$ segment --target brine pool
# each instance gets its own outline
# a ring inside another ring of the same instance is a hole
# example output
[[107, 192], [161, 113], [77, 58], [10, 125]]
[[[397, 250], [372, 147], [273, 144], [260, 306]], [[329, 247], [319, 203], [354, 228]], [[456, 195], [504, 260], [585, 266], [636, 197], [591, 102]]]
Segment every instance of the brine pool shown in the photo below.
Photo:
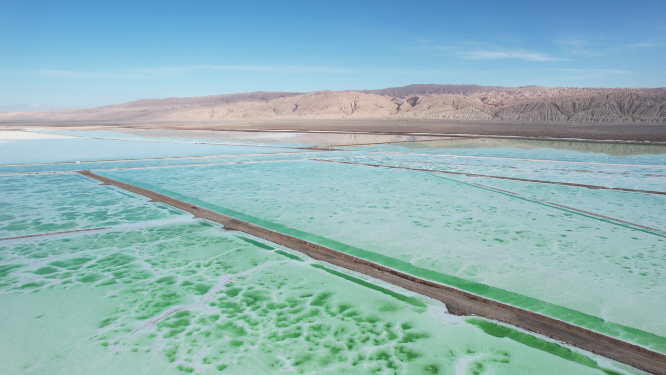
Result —
[[[663, 192], [666, 160], [659, 153], [620, 155], [542, 147], [535, 150], [504, 143], [499, 147], [444, 146], [414, 153], [414, 145], [347, 148], [327, 152], [295, 147], [257, 153], [262, 147], [187, 144], [113, 140], [102, 148], [96, 139], [80, 138], [75, 141], [94, 143], [72, 151], [72, 139], [4, 141], [0, 145], [0, 313], [0, 374], [166, 374], [170, 373], [231, 374], [283, 373], [288, 374], [624, 374], [641, 372], [618, 363], [513, 327], [476, 317], [459, 317], [448, 314], [444, 304], [383, 282], [309, 258], [293, 250], [191, 216], [166, 205], [88, 179], [71, 171], [90, 168], [103, 175], [413, 274], [586, 327], [661, 352], [666, 352], [666, 284], [663, 273], [666, 258], [666, 195], [603, 189], [617, 187]], [[522, 179], [587, 184], [595, 188], [501, 179], [507, 170]], [[389, 169], [359, 164], [473, 173], [483, 178], [407, 169]]]

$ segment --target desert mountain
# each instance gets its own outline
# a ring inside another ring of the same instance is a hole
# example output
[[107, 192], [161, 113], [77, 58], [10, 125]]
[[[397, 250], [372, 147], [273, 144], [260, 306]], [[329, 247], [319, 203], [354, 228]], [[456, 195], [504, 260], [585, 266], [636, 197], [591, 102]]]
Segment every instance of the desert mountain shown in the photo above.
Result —
[[29, 113], [24, 112], [0, 113], [0, 121], [35, 120], [59, 120], [172, 121], [262, 120], [281, 119], [395, 118], [409, 118], [540, 122], [538, 121], [627, 123], [632, 122], [666, 122], [666, 88], [649, 89], [645, 88], [587, 88], [530, 86], [510, 87], [466, 85], [410, 85], [379, 90], [339, 91], [320, 91], [304, 93], [272, 92], [263, 92], [183, 98], [145, 99], [122, 104], [82, 110]]

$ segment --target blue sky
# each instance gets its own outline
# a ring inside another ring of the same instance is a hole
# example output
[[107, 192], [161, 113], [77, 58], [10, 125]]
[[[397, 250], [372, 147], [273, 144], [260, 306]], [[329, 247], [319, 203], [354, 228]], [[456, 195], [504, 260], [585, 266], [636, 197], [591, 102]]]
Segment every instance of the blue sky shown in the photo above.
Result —
[[136, 99], [195, 96], [255, 91], [294, 91], [372, 89], [406, 85], [412, 83], [621, 87], [666, 87], [666, 1], [662, 0], [492, 1], [238, 1], [70, 1], [0, 0], [0, 105], [37, 104], [58, 107], [86, 107], [120, 103]]

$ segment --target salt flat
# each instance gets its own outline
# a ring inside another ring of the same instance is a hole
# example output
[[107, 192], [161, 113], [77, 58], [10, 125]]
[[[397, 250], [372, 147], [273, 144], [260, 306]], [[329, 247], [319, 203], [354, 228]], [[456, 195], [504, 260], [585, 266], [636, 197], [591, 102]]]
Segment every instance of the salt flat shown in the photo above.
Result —
[[0, 141], [22, 140], [35, 139], [53, 139], [72, 138], [65, 135], [51, 134], [29, 131], [31, 132], [23, 131], [6, 131], [0, 130]]
[[[662, 177], [641, 175], [658, 173], [662, 155], [630, 151], [628, 157], [543, 149], [451, 147], [418, 153], [413, 148], [388, 146], [313, 150], [306, 144], [290, 144], [290, 148], [186, 144], [172, 138], [121, 140], [125, 135], [101, 134], [108, 139], [90, 139], [100, 133], [77, 133], [81, 165], [68, 153], [71, 139], [19, 140], [15, 142], [49, 142], [50, 158], [38, 160], [30, 155], [41, 143], [14, 148], [12, 163], [4, 163], [0, 173], [62, 173], [2, 176], [0, 237], [40, 236], [0, 241], [0, 294], [3, 337], [8, 337], [3, 372], [77, 373], [74, 368], [108, 374], [126, 373], [131, 366], [145, 373], [367, 373], [422, 374], [483, 371], [508, 374], [561, 373], [639, 373], [635, 369], [521, 330], [482, 319], [449, 315], [441, 303], [384, 282], [310, 258], [291, 249], [231, 230], [113, 187], [100, 185], [70, 171], [87, 169], [303, 239], [319, 243], [397, 269], [408, 264], [416, 274], [507, 303], [599, 331], [658, 352], [665, 350], [666, 333], [660, 313], [664, 290], [660, 269], [666, 247], [658, 231], [640, 230], [641, 225], [663, 230], [662, 196], [569, 187], [492, 179], [507, 170], [528, 180], [544, 175], [554, 181], [597, 182], [590, 172], [566, 172], [579, 162], [591, 162], [583, 168], [612, 177], [600, 180], [601, 186], [658, 186]], [[436, 172], [379, 168], [330, 162], [344, 161], [406, 167], [436, 165], [435, 170], [483, 171], [492, 177], [442, 176]], [[612, 218], [606, 220], [537, 203], [540, 199]], [[641, 162], [640, 167], [608, 166]], [[52, 233], [94, 228], [90, 232]], [[139, 148], [114, 148], [118, 143]]]
[[[59, 374], [95, 371], [106, 375], [139, 370], [146, 374], [179, 372], [224, 373], [395, 373], [426, 374], [483, 369], [497, 373], [599, 373], [601, 369], [625, 373], [632, 369], [479, 319], [473, 320], [447, 315], [444, 305], [395, 287], [311, 260], [291, 250], [176, 213], [169, 214], [180, 221], [168, 223], [144, 216], [134, 225], [119, 225], [103, 231], [0, 241], [0, 313], [4, 342], [12, 344], [1, 353], [3, 373], [17, 373], [27, 369], [39, 373]], [[28, 176], [33, 182], [22, 190], [36, 192], [55, 183], [51, 176]], [[487, 330], [534, 341], [534, 347], [487, 334]], [[115, 188], [98, 186], [87, 189], [103, 194], [116, 194]], [[100, 215], [94, 225], [106, 225], [117, 213]], [[57, 196], [42, 197], [41, 206], [59, 205]], [[131, 203], [136, 197], [116, 195], [115, 204]], [[90, 208], [82, 206], [71, 210], [84, 213]], [[14, 208], [29, 213], [31, 208]], [[546, 344], [547, 350], [536, 349]]]

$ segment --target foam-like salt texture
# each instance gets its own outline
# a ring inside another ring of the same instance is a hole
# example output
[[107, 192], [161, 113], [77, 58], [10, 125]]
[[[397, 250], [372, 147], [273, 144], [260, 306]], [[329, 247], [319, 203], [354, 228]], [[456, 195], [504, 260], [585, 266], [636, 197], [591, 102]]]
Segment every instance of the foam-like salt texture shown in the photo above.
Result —
[[666, 165], [666, 145], [619, 144], [609, 143], [587, 142], [551, 141], [520, 139], [510, 139], [482, 138], [480, 139], [458, 139], [418, 143], [420, 142], [351, 147], [347, 149], [359, 151], [390, 152], [409, 154], [448, 155], [499, 158], [510, 158], [580, 162], [636, 164], [643, 164]]
[[76, 174], [58, 174], [56, 175], [22, 176], [0, 177], [2, 184], [0, 198], [0, 238], [13, 237], [94, 228], [190, 216], [163, 204], [149, 203], [147, 198], [133, 195], [115, 187], [101, 186], [96, 182]]
[[3, 342], [10, 347], [0, 352], [3, 374], [35, 373], [56, 374], [87, 373], [114, 374], [152, 374], [181, 372], [245, 374], [275, 373], [292, 374], [452, 374], [553, 374], [638, 373], [613, 363], [603, 363], [586, 353], [554, 344], [525, 345], [488, 331], [483, 320], [470, 322], [446, 314], [442, 305], [397, 288], [310, 260], [287, 249], [200, 221], [125, 231], [83, 234], [65, 239], [37, 239], [0, 247], [0, 299], [0, 319], [3, 323]]
[[261, 147], [253, 147], [201, 144], [192, 144], [142, 141], [95, 139], [78, 138], [20, 140], [9, 142], [4, 142], [0, 148], [0, 160], [2, 164], [48, 163], [59, 162], [91, 161], [108, 160], [187, 156], [207, 156], [227, 154], [231, 155], [285, 152], [298, 152], [298, 149]]
[[666, 307], [666, 286], [663, 282], [665, 235], [473, 186], [430, 173], [308, 161], [267, 164], [205, 167], [181, 171], [178, 180], [158, 169], [139, 173], [131, 171], [103, 172], [105, 176], [140, 186], [272, 229], [303, 238], [427, 278], [438, 280], [477, 293], [549, 315], [661, 351], [666, 351], [666, 327], [662, 314]]
[[636, 165], [590, 164], [578, 164], [569, 162], [530, 160], [474, 158], [432, 155], [417, 155], [362, 153], [333, 153], [322, 157], [328, 160], [356, 163], [391, 166], [438, 171], [442, 171], [534, 180], [582, 184], [606, 187], [658, 191], [662, 192], [666, 191], [666, 166]]
[[[640, 373], [633, 369], [519, 330], [480, 319], [450, 316], [442, 304], [376, 280], [312, 260], [299, 253], [238, 232], [223, 231], [219, 225], [208, 223], [113, 187], [100, 186], [77, 175], [2, 177], [0, 225], [4, 237], [109, 226], [106, 230], [0, 241], [0, 374], [81, 374], [272, 373], [493, 374]], [[425, 178], [418, 174], [372, 172], [378, 169], [310, 162], [284, 163], [269, 168], [248, 165], [127, 171], [110, 175], [229, 215], [398, 268], [410, 264], [399, 259], [399, 255], [420, 265], [407, 270], [426, 278], [431, 276], [497, 299], [535, 309], [541, 308], [540, 301], [474, 282], [498, 271], [497, 280], [520, 271], [524, 277], [562, 273], [553, 283], [572, 276], [570, 284], [535, 288], [538, 295], [550, 298], [564, 289], [563, 301], [582, 289], [578, 282], [592, 282], [584, 294], [605, 283], [610, 289], [619, 285], [617, 300], [630, 290], [639, 291], [624, 311], [612, 311], [608, 316], [632, 319], [637, 305], [649, 318], [659, 306], [643, 306], [640, 291], [659, 300], [664, 291], [659, 276], [661, 250], [650, 251], [644, 231], [619, 254], [605, 244], [627, 241], [627, 227], [612, 228], [612, 236], [604, 239], [609, 223], [588, 226], [567, 213], [561, 217], [545, 208], [534, 209], [529, 201], [472, 190], [464, 179]], [[78, 155], [118, 158], [213, 155], [203, 148], [160, 147], [141, 150], [91, 150], [120, 144], [83, 141]], [[593, 316], [575, 315], [578, 323], [660, 351], [664, 347], [654, 335], [597, 322]], [[526, 244], [561, 244], [555, 234], [574, 226], [571, 241], [581, 240], [584, 230], [601, 243], [582, 242], [594, 250], [589, 255], [570, 246], [531, 249]], [[510, 240], [509, 244], [457, 254], [447, 245], [477, 244], [487, 235]], [[40, 143], [41, 151], [52, 146], [57, 152], [45, 159], [52, 161], [78, 160], [62, 151], [64, 143]], [[92, 164], [129, 166], [190, 164], [171, 160]], [[437, 262], [450, 263], [464, 278], [442, 275]], [[531, 230], [549, 228], [542, 237], [516, 236], [523, 226]], [[15, 163], [30, 163], [30, 145], [17, 153]], [[21, 166], [22, 171], [71, 170], [55, 166]], [[375, 158], [377, 153], [340, 152], [344, 157]], [[521, 215], [547, 221], [536, 225], [515, 219]], [[593, 308], [610, 306], [607, 292]], [[620, 267], [619, 280], [608, 280], [607, 274]], [[496, 215], [507, 215], [506, 225], [496, 225]], [[241, 155], [229, 158], [242, 162], [256, 157]], [[550, 304], [543, 313], [562, 314]], [[633, 273], [639, 269], [649, 274], [642, 280]], [[461, 263], [478, 261], [475, 265], [459, 268]], [[274, 161], [283, 156], [259, 156]]]
[[260, 132], [224, 131], [153, 129], [132, 129], [124, 128], [111, 131], [43, 131], [43, 133], [110, 139], [121, 139], [172, 142], [187, 143], [217, 143], [247, 145], [267, 145], [279, 147], [301, 147], [361, 144], [366, 144], [388, 142], [403, 142], [439, 139], [442, 137], [404, 135], [331, 133], [311, 132], [302, 133], [292, 132]]
[[234, 163], [264, 161], [293, 160], [312, 158], [321, 158], [326, 156], [327, 152], [289, 152], [291, 153], [269, 154], [260, 154], [226, 155], [218, 157], [190, 157], [169, 159], [149, 160], [113, 161], [89, 162], [81, 163], [22, 165], [0, 166], [0, 174], [48, 172], [54, 172], [84, 170], [136, 168], [155, 167], [163, 167], [189, 165], [209, 164], [216, 163]]
[[632, 223], [660, 230], [666, 232], [666, 195], [662, 195], [586, 188], [582, 187], [567, 186], [485, 178], [447, 176], [447, 178], [478, 184], [537, 199]]

